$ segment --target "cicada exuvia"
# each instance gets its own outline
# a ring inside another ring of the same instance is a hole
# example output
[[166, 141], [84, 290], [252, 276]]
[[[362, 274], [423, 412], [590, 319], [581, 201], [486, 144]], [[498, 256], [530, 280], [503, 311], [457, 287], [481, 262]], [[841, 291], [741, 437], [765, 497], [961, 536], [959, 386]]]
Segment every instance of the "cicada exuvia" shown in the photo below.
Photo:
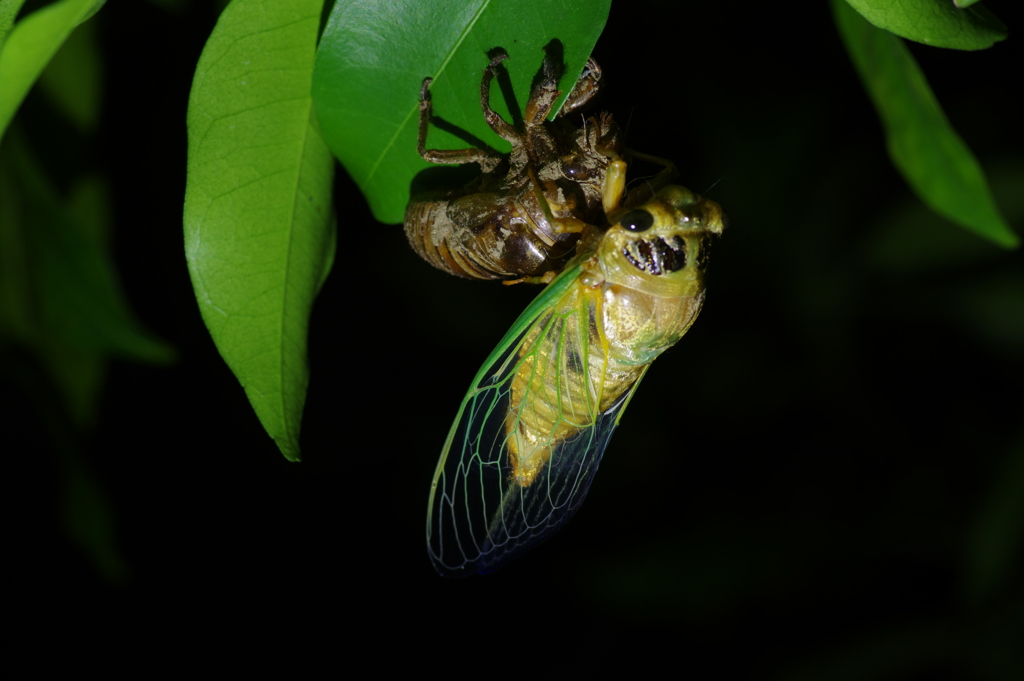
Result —
[[549, 55], [544, 59], [541, 79], [531, 91], [519, 128], [508, 123], [490, 106], [490, 86], [497, 69], [507, 56], [502, 50], [491, 60], [482, 77], [480, 103], [485, 119], [493, 131], [512, 145], [508, 156], [488, 149], [435, 150], [425, 148], [431, 114], [430, 79], [425, 79], [421, 90], [418, 142], [418, 153], [427, 161], [439, 164], [479, 163], [482, 174], [466, 187], [413, 197], [405, 213], [405, 231], [414, 251], [434, 266], [462, 277], [506, 280], [556, 274], [575, 253], [578, 240], [593, 224], [602, 224], [604, 213], [622, 199], [626, 171], [619, 128], [608, 113], [589, 117], [578, 128], [567, 115], [579, 111], [599, 92], [602, 71], [591, 58], [553, 122], [547, 120], [561, 92], [556, 88], [561, 71]]
[[621, 205], [609, 208], [607, 230], [591, 230], [580, 245], [580, 252], [521, 315], [479, 371], [461, 405], [437, 466], [428, 503], [427, 540], [431, 560], [440, 575], [453, 576], [491, 572], [551, 535], [569, 519], [583, 501], [606, 446], [636, 386], [654, 359], [683, 336], [702, 307], [711, 239], [725, 228], [719, 205], [680, 186], [668, 185], [655, 192], [649, 183], [630, 192]]

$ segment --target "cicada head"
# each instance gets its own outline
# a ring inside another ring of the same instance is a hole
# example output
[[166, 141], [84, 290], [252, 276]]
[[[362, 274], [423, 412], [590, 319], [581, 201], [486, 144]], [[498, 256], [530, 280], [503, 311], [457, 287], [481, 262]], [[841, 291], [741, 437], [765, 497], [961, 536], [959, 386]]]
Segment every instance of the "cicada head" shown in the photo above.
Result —
[[671, 185], [661, 189], [653, 198], [640, 205], [623, 207], [609, 215], [611, 225], [601, 239], [597, 252], [606, 281], [664, 295], [674, 294], [685, 281], [701, 288], [709, 257], [712, 236], [722, 234], [726, 221], [721, 206], [681, 186]]

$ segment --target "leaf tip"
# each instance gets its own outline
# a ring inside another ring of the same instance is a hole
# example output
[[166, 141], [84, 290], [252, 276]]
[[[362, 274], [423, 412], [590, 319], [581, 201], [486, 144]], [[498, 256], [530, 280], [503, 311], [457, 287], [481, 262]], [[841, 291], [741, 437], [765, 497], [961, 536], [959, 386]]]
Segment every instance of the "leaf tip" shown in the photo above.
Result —
[[289, 439], [288, 441], [280, 440], [276, 440], [278, 446], [282, 454], [289, 462], [300, 463], [302, 459], [301, 452], [297, 443], [293, 442]]

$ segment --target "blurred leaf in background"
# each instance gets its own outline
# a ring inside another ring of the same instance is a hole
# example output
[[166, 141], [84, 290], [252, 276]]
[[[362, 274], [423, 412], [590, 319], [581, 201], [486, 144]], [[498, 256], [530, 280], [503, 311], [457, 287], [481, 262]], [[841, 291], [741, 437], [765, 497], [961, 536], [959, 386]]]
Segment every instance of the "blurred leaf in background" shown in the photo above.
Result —
[[867, 0], [844, 0], [874, 26], [902, 37], [935, 47], [969, 50], [985, 49], [1007, 37], [1007, 27], [985, 7], [970, 7], [974, 2], [947, 2], [943, 0], [889, 0], [882, 2]]
[[[59, 0], [20, 19], [8, 33], [0, 51], [0, 139], [4, 133], [28, 92], [50, 60], [67, 39], [76, 26], [90, 18], [104, 4], [105, 0]], [[21, 3], [9, 2], [0, 15], [0, 40], [5, 26], [16, 16]]]
[[[37, 77], [53, 106], [81, 136], [93, 133], [98, 122], [102, 89], [101, 65], [93, 21], [74, 27], [90, 17], [103, 2], [64, 0], [39, 9], [18, 21], [0, 48], [0, 236], [0, 371], [28, 395], [58, 448], [62, 498], [59, 512], [64, 528], [108, 580], [121, 581], [129, 572], [114, 539], [113, 518], [101, 487], [83, 457], [77, 440], [95, 427], [98, 405], [109, 361], [113, 357], [164, 365], [174, 357], [173, 349], [146, 331], [126, 304], [110, 254], [111, 202], [106, 181], [95, 173], [73, 177], [64, 193], [54, 186], [15, 115]], [[0, 16], [0, 30], [9, 27], [21, 3], [5, 3]]]
[[72, 32], [41, 74], [39, 81], [41, 91], [56, 109], [81, 131], [87, 133], [94, 132], [99, 121], [103, 88], [103, 74], [97, 34], [98, 22], [87, 21]]
[[[889, 153], [894, 163], [920, 198], [938, 212], [1005, 247], [1017, 247], [1019, 239], [1001, 217], [993, 201], [980, 166], [967, 146], [952, 128], [911, 53], [898, 37], [870, 25], [855, 13], [844, 0], [833, 0], [836, 21], [849, 53], [886, 129]], [[951, 18], [951, 27], [937, 19], [935, 24], [910, 21], [925, 35], [966, 35], [963, 25]], [[957, 10], [947, 3], [930, 3], [948, 9], [935, 15], [942, 19], [964, 13], [976, 15], [980, 10]], [[961, 49], [977, 49], [990, 46], [994, 38]], [[905, 4], [917, 7], [926, 4], [905, 0]], [[949, 41], [935, 40], [935, 44], [946, 47], [959, 46], [942, 44]], [[892, 15], [908, 18], [894, 9]]]

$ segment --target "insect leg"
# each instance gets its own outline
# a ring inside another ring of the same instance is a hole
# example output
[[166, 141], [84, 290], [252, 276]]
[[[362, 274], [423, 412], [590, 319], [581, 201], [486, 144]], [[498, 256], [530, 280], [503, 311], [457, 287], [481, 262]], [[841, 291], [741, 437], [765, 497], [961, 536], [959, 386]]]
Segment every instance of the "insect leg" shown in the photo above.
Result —
[[503, 280], [502, 285], [514, 285], [522, 283], [541, 284], [547, 285], [557, 276], [557, 272], [551, 269], [540, 276], [525, 276], [512, 280]]
[[564, 116], [586, 105], [599, 93], [601, 87], [602, 69], [593, 58], [589, 58], [582, 73], [559, 111], [559, 116]]
[[542, 64], [543, 78], [531, 92], [530, 97], [523, 113], [524, 125], [527, 131], [534, 127], [543, 125], [555, 102], [561, 93], [557, 88], [559, 78], [561, 74], [561, 65], [554, 62], [550, 54], [546, 54]]
[[652, 162], [659, 165], [664, 166], [667, 171], [671, 171], [674, 175], [676, 171], [676, 166], [674, 162], [668, 159], [636, 151], [632, 149], [627, 149], [627, 153], [634, 158]]
[[678, 172], [674, 163], [670, 160], [629, 149], [625, 151], [631, 158], [644, 160], [664, 166], [663, 170], [649, 180], [644, 181], [641, 185], [637, 186], [630, 191], [625, 201], [625, 205], [634, 206], [644, 203], [652, 198], [659, 190], [668, 185], [677, 177]]
[[602, 204], [605, 215], [609, 214], [620, 206], [625, 191], [627, 164], [622, 160], [617, 158], [608, 164], [606, 170], [602, 188]]
[[553, 213], [549, 202], [544, 194], [543, 187], [532, 165], [528, 165], [527, 170], [531, 183], [531, 190], [545, 218], [557, 233], [573, 233], [582, 232], [588, 227], [587, 223], [573, 217], [556, 217]]
[[522, 136], [516, 128], [508, 123], [496, 112], [490, 107], [490, 87], [491, 81], [495, 75], [497, 66], [509, 57], [503, 50], [493, 58], [485, 70], [481, 84], [481, 105], [485, 119], [493, 131], [514, 146], [522, 144]]
[[605, 112], [598, 116], [589, 118], [590, 126], [585, 132], [585, 142], [593, 152], [616, 160], [621, 153], [622, 147], [619, 128], [609, 113]]
[[452, 150], [426, 149], [426, 142], [431, 116], [432, 106], [429, 88], [432, 82], [432, 78], [426, 77], [422, 82], [419, 104], [419, 123], [417, 143], [417, 150], [420, 156], [426, 161], [437, 164], [461, 164], [473, 162], [479, 163], [483, 172], [490, 172], [501, 161], [501, 156], [489, 151], [475, 148]]

